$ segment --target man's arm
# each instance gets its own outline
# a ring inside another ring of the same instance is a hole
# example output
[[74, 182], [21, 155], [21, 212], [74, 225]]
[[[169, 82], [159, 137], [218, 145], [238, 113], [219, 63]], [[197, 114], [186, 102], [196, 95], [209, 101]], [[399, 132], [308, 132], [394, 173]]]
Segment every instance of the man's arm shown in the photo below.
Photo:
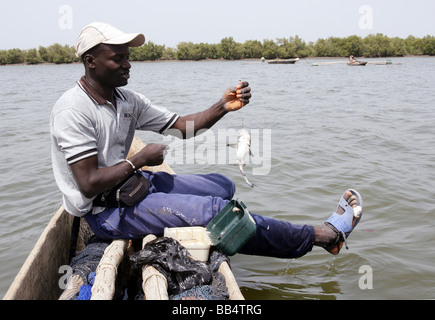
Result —
[[187, 122], [193, 122], [194, 128], [194, 136], [200, 129], [209, 129], [227, 113], [233, 111], [237, 110], [248, 104], [251, 97], [251, 90], [248, 82], [240, 82], [236, 88], [231, 88], [226, 91], [222, 99], [206, 110], [198, 113], [180, 117], [174, 124], [171, 129], [176, 129], [180, 131], [185, 139], [188, 131], [186, 127]]
[[[107, 190], [111, 189], [133, 173], [133, 167], [127, 162], [123, 162], [111, 167], [102, 168], [98, 168], [98, 159], [96, 155], [84, 159], [70, 165], [72, 171], [79, 187], [81, 193], [87, 197], [91, 198]], [[183, 137], [186, 137], [186, 125], [188, 121], [193, 121], [195, 135], [198, 130], [210, 128], [212, 126], [228, 112], [237, 110], [248, 104], [251, 97], [249, 85], [247, 82], [240, 82], [236, 88], [231, 88], [227, 90], [221, 100], [205, 111], [181, 117], [175, 122], [172, 128], [177, 129], [183, 133]], [[149, 144], [129, 159], [136, 169], [145, 166], [153, 166], [163, 164], [166, 145], [156, 144]]]
[[[110, 189], [118, 184], [134, 172], [133, 168], [129, 162], [122, 162], [112, 167], [98, 168], [98, 159], [96, 155], [84, 159], [70, 165], [72, 171], [79, 187], [81, 193], [87, 197], [92, 198], [100, 193]], [[164, 153], [166, 146], [158, 144], [149, 144], [128, 160], [138, 169], [144, 166], [153, 166], [162, 164], [164, 159]]]

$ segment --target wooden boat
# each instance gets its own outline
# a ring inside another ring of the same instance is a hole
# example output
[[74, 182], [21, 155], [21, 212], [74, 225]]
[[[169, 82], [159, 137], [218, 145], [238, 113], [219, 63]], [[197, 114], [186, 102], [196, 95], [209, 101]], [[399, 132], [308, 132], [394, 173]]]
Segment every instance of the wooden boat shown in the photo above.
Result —
[[[74, 219], [72, 215], [67, 212], [62, 205], [52, 218], [38, 240], [12, 283], [3, 299], [8, 300], [49, 300], [66, 299], [76, 293], [83, 282], [76, 277], [71, 280], [71, 286], [61, 294], [60, 279], [63, 274], [59, 271], [61, 266], [67, 266], [69, 261], [71, 238], [71, 232]], [[129, 245], [129, 240], [114, 240], [106, 249], [97, 269], [97, 273], [92, 291], [92, 299], [109, 300], [113, 298], [117, 267], [125, 255]], [[143, 287], [146, 299], [155, 300], [168, 299], [166, 279], [153, 267], [148, 266], [143, 269]], [[224, 261], [218, 271], [224, 275], [227, 288], [231, 300], [240, 300], [244, 299], [228, 264]], [[77, 251], [82, 249], [92, 233], [84, 219], [81, 219], [80, 228], [77, 244]], [[142, 168], [151, 171], [165, 171], [173, 174], [175, 172], [165, 162], [161, 166]], [[139, 139], [135, 137], [129, 155], [134, 154], [146, 145]], [[150, 235], [144, 238], [144, 243], [148, 242], [154, 235]]]
[[299, 62], [299, 58], [291, 59], [281, 59], [267, 60], [263, 58], [262, 57], [262, 62], [267, 62], [269, 64], [295, 64], [298, 60]]
[[368, 63], [365, 61], [356, 61], [358, 62], [348, 63], [346, 64], [349, 66], [364, 66]]

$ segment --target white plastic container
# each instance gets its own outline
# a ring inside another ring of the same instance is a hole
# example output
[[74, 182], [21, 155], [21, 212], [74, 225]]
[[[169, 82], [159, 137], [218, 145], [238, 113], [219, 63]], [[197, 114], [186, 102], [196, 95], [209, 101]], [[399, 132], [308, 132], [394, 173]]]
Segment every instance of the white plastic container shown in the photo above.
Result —
[[205, 262], [208, 261], [211, 243], [207, 234], [206, 228], [202, 227], [184, 227], [180, 228], [164, 228], [164, 236], [173, 238], [180, 242], [189, 252], [194, 259]]

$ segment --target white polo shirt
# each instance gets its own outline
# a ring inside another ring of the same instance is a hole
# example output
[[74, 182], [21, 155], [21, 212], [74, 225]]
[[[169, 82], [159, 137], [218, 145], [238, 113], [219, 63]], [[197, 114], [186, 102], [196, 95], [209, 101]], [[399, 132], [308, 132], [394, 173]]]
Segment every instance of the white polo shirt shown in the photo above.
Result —
[[117, 108], [96, 93], [83, 76], [75, 87], [64, 93], [55, 104], [50, 117], [50, 126], [52, 149], [52, 163], [55, 180], [63, 196], [64, 207], [71, 214], [81, 217], [91, 211], [93, 198], [87, 198], [80, 192], [69, 165], [91, 156], [98, 155], [98, 168], [109, 167], [123, 161], [126, 157], [130, 148], [136, 130], [146, 130], [164, 134], [175, 123], [179, 116], [162, 107], [154, 105], [146, 97], [131, 90], [123, 88], [115, 88]]

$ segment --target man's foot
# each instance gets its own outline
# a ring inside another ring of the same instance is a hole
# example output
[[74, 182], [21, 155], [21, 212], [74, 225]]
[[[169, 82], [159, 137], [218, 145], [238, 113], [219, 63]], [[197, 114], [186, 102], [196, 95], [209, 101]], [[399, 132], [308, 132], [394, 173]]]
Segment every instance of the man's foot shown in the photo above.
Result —
[[357, 191], [351, 189], [346, 191], [340, 201], [336, 211], [323, 225], [315, 227], [315, 240], [314, 244], [322, 247], [329, 252], [334, 255], [338, 254], [346, 240], [361, 218], [362, 214], [362, 199]]

